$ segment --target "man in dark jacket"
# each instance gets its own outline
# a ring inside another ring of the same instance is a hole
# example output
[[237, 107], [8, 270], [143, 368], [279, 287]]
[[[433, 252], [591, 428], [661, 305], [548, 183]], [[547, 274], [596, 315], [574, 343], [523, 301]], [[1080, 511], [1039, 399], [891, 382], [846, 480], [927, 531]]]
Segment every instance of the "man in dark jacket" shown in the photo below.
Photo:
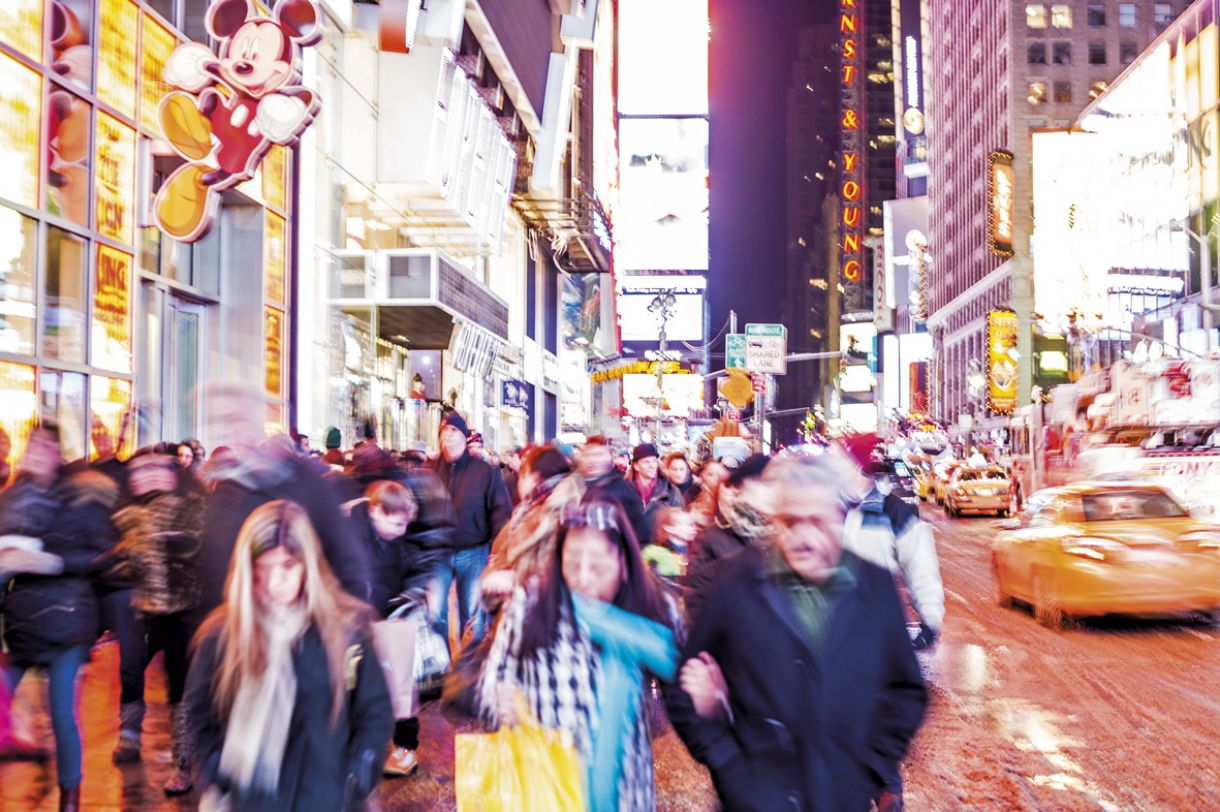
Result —
[[605, 437], [596, 435], [588, 438], [581, 450], [578, 463], [579, 470], [587, 485], [586, 500], [598, 496], [618, 502], [623, 508], [641, 547], [649, 544], [648, 527], [644, 517], [644, 504], [636, 487], [626, 480], [614, 466], [612, 452]]
[[448, 597], [451, 585], [456, 579], [460, 624], [464, 631], [469, 624], [475, 640], [481, 637], [483, 617], [478, 601], [479, 581], [487, 562], [491, 542], [510, 518], [512, 508], [507, 489], [499, 472], [485, 461], [472, 457], [467, 450], [468, 428], [463, 418], [453, 410], [442, 419], [440, 430], [441, 455], [434, 469], [448, 492], [452, 503], [454, 523], [449, 541], [450, 551], [441, 556], [434, 572], [432, 601], [440, 632], [448, 635]]
[[670, 507], [685, 509], [686, 503], [681, 491], [660, 472], [660, 456], [657, 447], [650, 443], [641, 443], [634, 448], [632, 458], [632, 468], [628, 479], [638, 492], [643, 505], [644, 535], [639, 539], [642, 546], [652, 542], [656, 527], [657, 517], [663, 508]]
[[709, 766], [725, 810], [836, 810], [901, 809], [900, 763], [923, 718], [927, 697], [903, 618], [900, 602], [890, 573], [842, 550], [844, 514], [835, 473], [817, 459], [790, 459], [772, 463], [765, 478], [774, 488], [775, 544], [770, 548], [748, 547], [716, 564], [711, 594], [694, 623], [685, 648], [679, 684], [665, 689], [671, 718], [692, 755]]

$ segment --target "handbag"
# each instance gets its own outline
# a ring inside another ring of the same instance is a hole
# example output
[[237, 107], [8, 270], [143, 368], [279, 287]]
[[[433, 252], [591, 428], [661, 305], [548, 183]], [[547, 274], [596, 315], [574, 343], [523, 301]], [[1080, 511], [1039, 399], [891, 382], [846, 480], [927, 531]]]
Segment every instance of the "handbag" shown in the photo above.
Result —
[[[532, 812], [585, 812], [584, 772], [580, 757], [570, 737], [563, 732], [542, 727], [530, 714], [522, 714], [522, 723], [490, 733], [468, 733], [455, 735], [455, 790], [458, 812], [500, 812], [504, 810], [528, 810]], [[517, 699], [524, 706], [524, 699]]]
[[449, 641], [434, 628], [428, 618], [426, 609], [419, 607], [408, 612], [406, 616], [415, 626], [415, 647], [414, 680], [420, 693], [434, 692], [439, 689], [450, 666]]
[[417, 623], [402, 616], [407, 612], [400, 610], [392, 614], [387, 619], [373, 624], [373, 641], [387, 684], [395, 720], [412, 719], [417, 713], [418, 697], [415, 674]]

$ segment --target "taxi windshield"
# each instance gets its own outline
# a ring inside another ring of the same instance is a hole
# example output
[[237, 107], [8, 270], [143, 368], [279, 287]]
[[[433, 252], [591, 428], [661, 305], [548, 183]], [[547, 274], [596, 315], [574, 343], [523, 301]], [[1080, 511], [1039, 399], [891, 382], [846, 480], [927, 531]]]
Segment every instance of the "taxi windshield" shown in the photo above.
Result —
[[1176, 518], [1188, 516], [1187, 512], [1166, 493], [1156, 490], [1121, 490], [1082, 495], [1082, 506], [1086, 522], [1096, 522], [1164, 518]]
[[959, 481], [1001, 480], [1006, 478], [1005, 472], [999, 469], [976, 469], [972, 470], [962, 470], [959, 474]]

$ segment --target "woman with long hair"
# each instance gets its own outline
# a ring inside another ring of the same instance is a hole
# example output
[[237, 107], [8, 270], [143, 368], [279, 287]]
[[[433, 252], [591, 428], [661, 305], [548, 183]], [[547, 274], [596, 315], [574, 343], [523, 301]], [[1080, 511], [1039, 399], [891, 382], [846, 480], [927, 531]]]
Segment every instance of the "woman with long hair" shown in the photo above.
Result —
[[256, 509], [242, 526], [235, 545], [225, 586], [225, 603], [208, 617], [196, 639], [196, 651], [188, 677], [186, 701], [195, 734], [201, 781], [206, 787], [200, 810], [342, 810], [356, 807], [377, 785], [394, 721], [385, 681], [371, 642], [371, 609], [344, 591], [328, 564], [307, 513], [296, 503], [277, 499]]
[[676, 603], [662, 588], [640, 558], [639, 545], [620, 505], [596, 501], [565, 510], [558, 532], [555, 551], [549, 572], [515, 588], [503, 610], [477, 688], [480, 715], [491, 725], [515, 723], [518, 691], [525, 696], [526, 706], [543, 726], [570, 732], [587, 768], [588, 807], [595, 812], [655, 809], [653, 761], [646, 700], [649, 676], [672, 679], [677, 655], [675, 637], [681, 637], [681, 623]]

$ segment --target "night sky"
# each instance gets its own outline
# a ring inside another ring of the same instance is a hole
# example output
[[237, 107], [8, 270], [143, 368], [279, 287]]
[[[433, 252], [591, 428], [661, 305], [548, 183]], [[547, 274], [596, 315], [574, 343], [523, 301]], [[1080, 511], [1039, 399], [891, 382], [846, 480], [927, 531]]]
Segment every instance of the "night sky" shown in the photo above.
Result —
[[724, 323], [731, 307], [738, 312], [739, 323], [780, 321], [785, 257], [786, 190], [785, 111], [790, 65], [796, 54], [798, 28], [829, 19], [837, 5], [835, 0], [710, 0], [712, 35], [709, 60], [710, 82], [710, 249], [709, 294], [713, 335]]

